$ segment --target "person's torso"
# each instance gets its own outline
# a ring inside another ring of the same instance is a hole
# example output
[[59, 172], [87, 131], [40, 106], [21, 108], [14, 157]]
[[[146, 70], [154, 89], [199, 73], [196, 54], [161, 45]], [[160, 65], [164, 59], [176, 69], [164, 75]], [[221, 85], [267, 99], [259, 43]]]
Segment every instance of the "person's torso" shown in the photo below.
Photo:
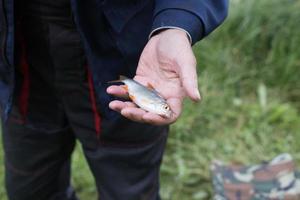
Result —
[[84, 64], [84, 51], [80, 40], [80, 36], [77, 30], [71, 14], [70, 0], [57, 0], [53, 1], [49, 0], [29, 0], [23, 2], [23, 10], [20, 18], [21, 28], [20, 33], [24, 41], [27, 58], [29, 67], [34, 69], [38, 73], [54, 87], [63, 86], [72, 82], [76, 83], [76, 80], [82, 79], [85, 75]]
[[56, 1], [50, 0], [29, 0], [25, 1], [21, 1], [19, 7], [22, 3], [22, 9], [26, 15], [31, 15], [39, 17], [53, 17], [51, 18], [60, 17], [66, 17], [70, 16], [71, 13], [70, 0], [54, 0]]
[[[131, 77], [134, 75], [137, 65], [139, 56], [148, 39], [151, 28], [154, 6], [154, 0], [138, 1], [121, 1], [117, 0], [111, 1], [102, 1], [98, 0], [84, 1], [78, 0], [47, 2], [41, 0], [43, 4], [36, 8], [37, 0], [32, 0], [25, 6], [26, 1], [16, 0], [11, 4], [9, 0], [0, 0], [0, 10], [5, 6], [5, 12], [0, 13], [0, 25], [4, 21], [4, 28], [0, 30], [1, 49], [5, 49], [5, 52], [0, 52], [2, 57], [9, 62], [5, 62], [0, 61], [0, 87], [2, 92], [0, 94], [0, 106], [6, 117], [9, 112], [12, 98], [12, 93], [15, 88], [16, 79], [14, 77], [14, 69], [20, 61], [22, 57], [17, 53], [20, 49], [20, 44], [16, 40], [18, 33], [18, 14], [25, 13], [27, 17], [35, 18], [37, 21], [41, 18], [47, 18], [47, 21], [52, 23], [54, 21], [62, 26], [68, 26], [78, 31], [80, 35], [80, 42], [83, 44], [85, 57], [93, 77], [97, 96], [101, 102], [106, 113], [110, 116], [111, 112], [107, 105], [111, 101], [111, 97], [106, 93], [107, 81], [112, 80], [122, 74]], [[31, 26], [37, 23], [32, 21], [29, 27], [32, 40], [40, 40], [47, 35], [40, 32], [36, 26]], [[36, 42], [32, 43], [44, 47], [42, 43]], [[42, 53], [46, 48], [35, 52]], [[67, 20], [59, 22], [58, 18]], [[51, 33], [56, 37], [60, 35]], [[33, 35], [40, 37], [35, 39]], [[54, 42], [59, 40], [53, 40]]]

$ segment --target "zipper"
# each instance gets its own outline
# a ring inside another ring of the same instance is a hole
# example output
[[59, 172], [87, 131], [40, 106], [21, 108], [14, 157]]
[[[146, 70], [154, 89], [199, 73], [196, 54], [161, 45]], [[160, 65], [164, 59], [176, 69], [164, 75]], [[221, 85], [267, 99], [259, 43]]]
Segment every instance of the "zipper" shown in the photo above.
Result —
[[2, 13], [2, 17], [1, 15], [0, 19], [2, 19], [2, 25], [3, 35], [1, 39], [1, 46], [2, 50], [1, 53], [1, 57], [3, 61], [6, 66], [10, 66], [9, 65], [6, 55], [6, 48], [7, 32], [7, 21], [5, 9], [4, 0], [0, 0], [0, 8], [2, 8], [1, 13]]

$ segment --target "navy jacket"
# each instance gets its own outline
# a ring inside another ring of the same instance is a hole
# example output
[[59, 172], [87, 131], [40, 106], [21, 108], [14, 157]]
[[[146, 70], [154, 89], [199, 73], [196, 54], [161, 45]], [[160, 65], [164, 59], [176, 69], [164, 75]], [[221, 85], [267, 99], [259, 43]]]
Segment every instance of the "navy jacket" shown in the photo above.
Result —
[[[114, 116], [113, 112], [109, 111], [108, 105], [112, 97], [105, 92], [107, 85], [107, 81], [115, 80], [121, 73], [130, 77], [134, 76], [139, 58], [143, 48], [147, 42], [149, 34], [154, 30], [161, 27], [173, 26], [185, 29], [191, 35], [193, 44], [200, 40], [214, 30], [225, 18], [227, 14], [228, 4], [227, 0], [71, 0], [72, 11], [77, 28], [82, 38], [88, 62], [89, 69], [92, 73], [98, 102], [101, 106], [102, 116], [107, 117]], [[15, 66], [18, 60], [15, 49], [19, 48], [15, 41], [15, 29], [16, 19], [14, 11], [14, 0], [0, 0], [0, 105], [2, 117], [6, 119], [12, 104], [15, 81]]]

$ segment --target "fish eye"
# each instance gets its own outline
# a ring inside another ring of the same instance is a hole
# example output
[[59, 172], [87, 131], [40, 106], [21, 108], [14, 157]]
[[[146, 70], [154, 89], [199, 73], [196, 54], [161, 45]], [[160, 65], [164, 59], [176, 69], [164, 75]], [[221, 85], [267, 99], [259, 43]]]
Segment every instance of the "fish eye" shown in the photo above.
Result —
[[170, 110], [169, 106], [167, 105], [165, 105], [164, 108], [166, 110]]

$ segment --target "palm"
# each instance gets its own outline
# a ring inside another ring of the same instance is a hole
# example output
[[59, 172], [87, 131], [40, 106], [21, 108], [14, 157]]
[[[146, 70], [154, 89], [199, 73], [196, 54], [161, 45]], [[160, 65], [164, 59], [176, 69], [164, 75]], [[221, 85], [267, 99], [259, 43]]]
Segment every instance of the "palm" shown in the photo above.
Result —
[[181, 99], [184, 95], [183, 89], [181, 85], [181, 81], [178, 73], [175, 69], [176, 67], [176, 63], [174, 63], [170, 60], [165, 52], [159, 52], [153, 49], [157, 48], [157, 39], [153, 39], [155, 40], [150, 41], [143, 52], [141, 56], [139, 64], [134, 79], [146, 85], [149, 83], [154, 86], [155, 89], [160, 93], [167, 99], [174, 98], [179, 98]]
[[[184, 32], [176, 30], [171, 30], [159, 34], [151, 39], [146, 46], [140, 58], [136, 73], [135, 80], [145, 85], [150, 84], [166, 99], [173, 113], [172, 117], [167, 119], [155, 114], [147, 112], [141, 109], [136, 107], [133, 103], [129, 102], [114, 101], [110, 103], [110, 108], [119, 112], [126, 117], [135, 121], [159, 125], [173, 123], [180, 115], [182, 107], [182, 101], [185, 96], [188, 96], [194, 100], [199, 100], [200, 98], [197, 87], [197, 82], [196, 65], [194, 56], [189, 43]], [[126, 92], [121, 87], [115, 86], [108, 87], [108, 93], [118, 96], [123, 96]]]

